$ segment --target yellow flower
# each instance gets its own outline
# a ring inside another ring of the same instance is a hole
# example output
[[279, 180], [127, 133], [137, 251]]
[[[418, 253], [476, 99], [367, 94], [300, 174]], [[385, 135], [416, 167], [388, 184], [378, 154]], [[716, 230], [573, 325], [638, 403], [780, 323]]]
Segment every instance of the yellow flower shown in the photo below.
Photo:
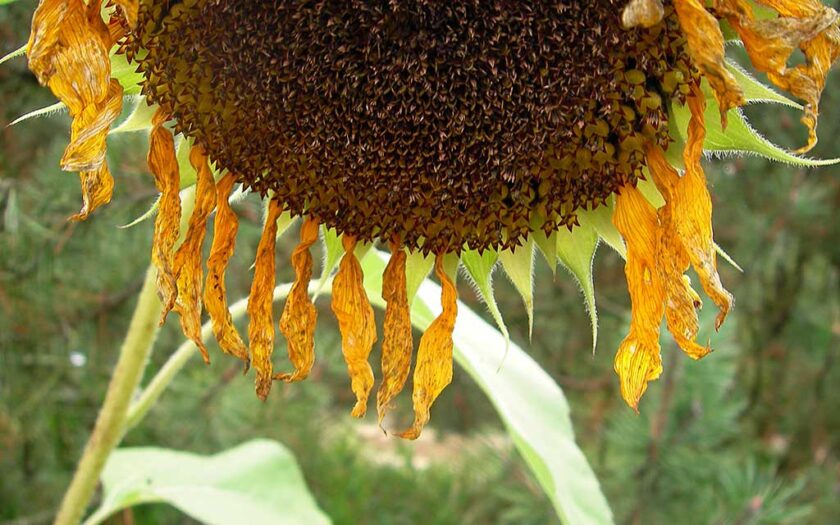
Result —
[[[457, 291], [444, 259], [451, 254], [508, 252], [565, 228], [575, 233], [580, 217], [616, 198], [612, 220], [626, 245], [626, 273], [632, 304], [632, 325], [614, 360], [624, 399], [635, 409], [649, 382], [661, 374], [659, 331], [663, 316], [677, 344], [695, 360], [711, 351], [697, 342], [699, 298], [685, 273], [691, 266], [719, 312], [718, 329], [733, 304], [717, 273], [710, 198], [700, 160], [706, 134], [704, 80], [711, 87], [722, 115], [746, 101], [740, 85], [725, 64], [722, 20], [739, 35], [755, 67], [779, 87], [806, 102], [803, 121], [810, 131], [805, 151], [815, 145], [818, 103], [828, 69], [840, 51], [837, 14], [816, 0], [758, 0], [773, 16], [756, 17], [748, 0], [628, 0], [577, 2], [344, 2], [117, 0], [102, 11], [98, 2], [42, 0], [35, 14], [27, 53], [32, 71], [67, 106], [73, 118], [70, 143], [62, 159], [62, 169], [80, 172], [84, 202], [78, 220], [110, 200], [113, 181], [105, 161], [105, 136], [121, 110], [122, 88], [111, 76], [109, 54], [115, 49], [137, 64], [146, 101], [158, 108], [152, 123], [148, 163], [161, 197], [155, 225], [152, 257], [165, 313], [177, 311], [184, 332], [210, 361], [200, 335], [201, 311], [207, 308], [220, 348], [254, 366], [258, 397], [265, 399], [274, 380], [293, 382], [306, 378], [313, 364], [316, 310], [308, 293], [313, 261], [309, 251], [323, 225], [340, 234], [345, 251], [333, 284], [332, 309], [337, 319], [356, 403], [352, 415], [363, 416], [375, 381], [368, 359], [378, 334], [355, 249], [358, 243], [382, 242], [393, 254], [383, 276], [382, 296], [387, 304], [382, 340], [382, 382], [376, 399], [380, 420], [408, 379], [413, 352], [406, 267], [408, 253], [432, 254], [442, 287], [443, 311], [420, 339], [414, 374], [415, 423], [401, 435], [415, 439], [429, 419], [430, 406], [452, 378], [452, 337], [457, 311]], [[270, 200], [249, 299], [248, 345], [236, 331], [227, 306], [224, 273], [234, 247], [238, 222], [227, 200], [237, 182]], [[272, 315], [277, 220], [284, 211], [303, 218], [299, 244], [290, 258], [297, 276], [279, 322], [294, 370], [277, 374], [272, 365], [275, 331]], [[195, 141], [188, 157], [197, 174], [195, 206], [182, 244], [177, 247], [180, 179], [171, 129]], [[691, 116], [684, 145], [671, 137], [672, 108], [687, 105]], [[215, 228], [205, 281], [201, 258], [206, 222], [215, 209]], [[658, 210], [636, 186], [647, 172], [665, 200]], [[796, 49], [806, 57], [800, 65], [787, 66]], [[684, 174], [668, 163], [682, 153]]]

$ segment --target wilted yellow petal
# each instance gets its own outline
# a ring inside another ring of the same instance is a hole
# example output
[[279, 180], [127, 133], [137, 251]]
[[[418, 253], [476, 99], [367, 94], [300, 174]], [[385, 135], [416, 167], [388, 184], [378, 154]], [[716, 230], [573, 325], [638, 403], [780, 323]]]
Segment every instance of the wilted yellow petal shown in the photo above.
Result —
[[253, 366], [256, 371], [256, 393], [261, 400], [267, 399], [273, 380], [273, 366], [271, 360], [275, 337], [272, 309], [275, 280], [275, 252], [277, 229], [277, 221], [282, 211], [280, 203], [272, 199], [269, 204], [264, 227], [257, 251], [254, 275], [248, 301], [247, 309], [250, 320], [248, 328], [250, 351]]
[[216, 188], [216, 201], [217, 209], [214, 225], [214, 236], [207, 264], [208, 270], [204, 293], [204, 303], [210, 316], [215, 336], [221, 348], [224, 352], [244, 360], [246, 371], [251, 363], [246, 346], [235, 327], [228, 306], [226, 294], [225, 273], [228, 262], [234, 251], [236, 235], [238, 230], [238, 220], [228, 201], [229, 196], [235, 183], [235, 176], [229, 173], [220, 180]]
[[296, 370], [292, 373], [282, 373], [275, 376], [276, 379], [291, 382], [305, 379], [310, 372], [314, 362], [314, 335], [317, 317], [317, 311], [310, 297], [308, 289], [312, 274], [313, 260], [309, 250], [318, 238], [319, 222], [311, 218], [306, 218], [301, 227], [300, 242], [293, 252], [291, 258], [296, 277], [287, 299], [279, 324], [280, 331], [286, 336], [289, 358]]
[[622, 24], [627, 28], [638, 27], [651, 27], [661, 22], [664, 16], [664, 8], [660, 0], [630, 0], [622, 13]]
[[412, 330], [409, 305], [407, 295], [406, 270], [407, 253], [400, 248], [400, 243], [391, 241], [391, 257], [383, 274], [382, 297], [386, 302], [383, 336], [381, 364], [383, 380], [377, 393], [377, 409], [380, 426], [391, 402], [401, 392], [409, 375], [413, 348]]
[[627, 254], [625, 273], [632, 305], [630, 332], [620, 345], [613, 365], [620, 378], [621, 394], [627, 404], [637, 411], [639, 401], [646, 389], [648, 382], [658, 378], [662, 371], [659, 340], [659, 329], [665, 310], [665, 291], [657, 269], [657, 252], [656, 237], [658, 228], [656, 210], [635, 187], [628, 185], [623, 187], [617, 197], [613, 221], [627, 244]]
[[657, 267], [665, 292], [666, 317], [669, 329], [680, 348], [693, 358], [698, 359], [706, 355], [711, 351], [709, 347], [700, 345], [695, 342], [699, 326], [697, 311], [702, 305], [700, 298], [692, 288], [688, 277], [684, 274], [690, 263], [688, 254], [676, 228], [676, 221], [680, 220], [675, 214], [675, 196], [680, 178], [675, 169], [667, 162], [661, 149], [655, 145], [649, 145], [647, 152], [647, 164], [657, 186], [665, 199], [666, 203], [657, 213], [659, 222], [656, 239], [657, 253]]
[[697, 67], [709, 82], [714, 90], [720, 107], [722, 119], [728, 109], [743, 105], [744, 99], [741, 89], [735, 78], [726, 68], [724, 58], [724, 38], [721, 32], [717, 19], [706, 11], [704, 0], [674, 0], [674, 6], [684, 33], [687, 39], [690, 53]]
[[81, 184], [83, 199], [83, 205], [79, 213], [73, 215], [69, 219], [75, 221], [84, 220], [98, 207], [103, 204], [110, 202], [112, 196], [114, 184], [114, 180], [106, 163], [96, 170], [92, 171], [83, 171], [79, 173]]
[[190, 162], [197, 173], [197, 182], [195, 190], [195, 203], [184, 240], [176, 252], [174, 258], [174, 270], [178, 290], [175, 309], [180, 314], [180, 324], [185, 335], [197, 345], [205, 362], [209, 364], [210, 360], [208, 351], [202, 340], [201, 333], [201, 318], [202, 306], [201, 302], [203, 278], [202, 269], [202, 247], [206, 232], [206, 221], [216, 206], [215, 182], [203, 149], [199, 146], [192, 146], [189, 157]]
[[430, 418], [430, 410], [433, 403], [447, 385], [451, 382], [453, 374], [453, 341], [452, 336], [457, 315], [457, 290], [451, 278], [445, 273], [443, 255], [437, 255], [435, 263], [435, 272], [441, 282], [442, 291], [441, 302], [443, 311], [430, 325], [421, 338], [419, 345], [415, 370], [413, 378], [413, 402], [415, 417], [412, 427], [399, 435], [407, 439], [417, 439]]
[[[809, 130], [809, 141], [799, 152], [807, 152], [817, 143], [816, 131], [820, 97], [824, 87], [827, 72], [840, 53], [840, 32], [837, 12], [816, 0], [764, 0], [760, 2], [776, 10], [781, 16], [777, 18], [756, 20], [750, 4], [744, 0], [717, 0], [716, 7], [718, 14], [726, 19], [738, 33], [756, 69], [766, 73], [769, 80], [782, 89], [805, 101], [805, 113], [802, 120]], [[805, 62], [792, 67], [787, 67], [792, 55], [798, 48], [804, 56]]]
[[152, 252], [152, 262], [157, 270], [157, 281], [158, 294], [163, 305], [160, 323], [163, 323], [169, 311], [174, 307], [177, 296], [177, 287], [176, 278], [173, 270], [174, 258], [173, 248], [178, 239], [181, 208], [179, 192], [180, 186], [180, 177], [173, 136], [164, 126], [165, 116], [159, 110], [154, 117], [150, 137], [150, 144], [147, 159], [150, 170], [154, 176], [157, 189], [161, 193], [154, 228]]
[[367, 400], [374, 383], [373, 372], [367, 359], [377, 338], [373, 309], [367, 297], [363, 284], [363, 275], [361, 267], [354, 253], [356, 238], [345, 234], [342, 239], [345, 252], [334, 280], [331, 307], [337, 319], [342, 338], [342, 350], [348, 369], [351, 380], [351, 387], [357, 400], [352, 412], [353, 417], [363, 417], [366, 412]]
[[705, 98], [699, 87], [695, 85], [692, 89], [688, 102], [692, 117], [689, 123], [687, 140], [684, 152], [686, 171], [677, 184], [673, 198], [673, 205], [676, 230], [688, 254], [691, 263], [698, 275], [706, 293], [718, 307], [720, 312], [716, 320], [716, 328], [719, 329], [731, 308], [733, 297], [728, 291], [724, 289], [717, 271], [716, 254], [712, 231], [712, 204], [701, 162], [706, 133], [704, 120]]

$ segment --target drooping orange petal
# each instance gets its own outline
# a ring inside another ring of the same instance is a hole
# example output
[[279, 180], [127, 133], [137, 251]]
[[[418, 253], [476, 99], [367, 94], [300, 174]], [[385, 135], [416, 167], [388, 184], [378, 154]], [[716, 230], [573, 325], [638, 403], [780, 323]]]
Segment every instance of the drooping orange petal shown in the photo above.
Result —
[[85, 220], [98, 206], [109, 203], [113, 194], [114, 180], [106, 163], [96, 170], [79, 172], [83, 199], [83, 205], [81, 209], [78, 213], [71, 216], [70, 220], [76, 221]]
[[225, 279], [225, 270], [234, 251], [236, 236], [238, 229], [238, 220], [228, 201], [229, 196], [235, 183], [235, 176], [229, 173], [220, 180], [216, 187], [216, 199], [217, 209], [214, 225], [214, 236], [207, 264], [208, 272], [204, 292], [204, 303], [210, 316], [214, 333], [220, 347], [223, 351], [244, 361], [246, 372], [250, 364], [250, 360], [246, 346], [235, 327], [227, 303]]
[[430, 325], [421, 338], [419, 345], [415, 370], [413, 378], [413, 402], [415, 417], [412, 427], [399, 435], [407, 439], [417, 439], [430, 418], [430, 409], [436, 399], [453, 378], [453, 341], [452, 336], [457, 315], [457, 290], [453, 281], [447, 274], [443, 266], [444, 255], [437, 255], [435, 263], [435, 272], [441, 282], [442, 291], [441, 300], [443, 311]]
[[630, 0], [622, 12], [622, 24], [627, 28], [637, 27], [638, 26], [647, 28], [655, 25], [662, 21], [664, 14], [664, 8], [660, 0]]
[[275, 280], [275, 251], [277, 231], [277, 221], [282, 211], [280, 203], [273, 199], [269, 204], [264, 227], [257, 251], [254, 276], [249, 296], [247, 310], [250, 320], [248, 328], [250, 351], [253, 366], [256, 372], [256, 395], [262, 400], [266, 399], [272, 385], [273, 377], [273, 366], [271, 360], [275, 336], [272, 309]]
[[676, 228], [676, 222], [681, 219], [675, 215], [674, 201], [680, 178], [675, 169], [667, 162], [662, 151], [657, 145], [651, 144], [647, 150], [647, 164], [654, 181], [665, 199], [666, 204], [657, 211], [659, 223], [656, 239], [656, 264], [665, 292], [666, 317], [669, 330], [682, 350], [694, 359], [698, 359], [708, 354], [712, 350], [707, 346], [698, 345], [695, 341], [699, 327], [697, 311], [702, 305], [700, 298], [691, 286], [690, 279], [684, 274], [690, 263], [689, 256]]
[[406, 269], [407, 253], [400, 248], [400, 243], [393, 240], [390, 244], [391, 257], [383, 274], [382, 297], [386, 302], [381, 363], [383, 379], [377, 393], [377, 407], [379, 424], [381, 425], [390, 403], [402, 390], [409, 374], [413, 349], [412, 329], [407, 294]]
[[716, 18], [709, 13], [706, 9], [704, 0], [674, 0], [674, 5], [679, 21], [687, 40], [690, 54], [695, 64], [714, 89], [720, 107], [722, 119], [728, 110], [744, 104], [745, 100], [741, 89], [736, 79], [726, 68], [724, 58], [724, 38]]
[[30, 68], [42, 84], [47, 86], [67, 107], [72, 117], [71, 140], [61, 160], [62, 170], [79, 171], [84, 203], [80, 212], [71, 217], [72, 221], [84, 219], [99, 206], [110, 201], [113, 187], [113, 179], [105, 163], [105, 140], [111, 125], [121, 112], [123, 90], [118, 82], [110, 79], [110, 65], [109, 52], [112, 42], [108, 29], [101, 17], [98, 4], [85, 5], [82, 0], [42, 0], [34, 15], [27, 50]]
[[173, 137], [170, 131], [163, 126], [167, 116], [158, 111], [154, 117], [150, 137], [150, 144], [147, 159], [150, 170], [154, 176], [156, 187], [161, 194], [159, 199], [157, 216], [155, 221], [152, 251], [152, 262], [157, 270], [157, 281], [158, 294], [163, 305], [160, 323], [163, 324], [168, 313], [175, 305], [177, 294], [176, 277], [173, 270], [174, 258], [173, 250], [179, 236], [179, 227], [181, 208], [179, 192], [180, 186], [180, 178]]
[[677, 184], [673, 198], [675, 228], [688, 254], [691, 263], [698, 275], [706, 293], [718, 307], [720, 312], [716, 320], [716, 329], [720, 328], [732, 306], [733, 297], [723, 286], [717, 271], [716, 254], [712, 230], [712, 204], [701, 162], [706, 133], [704, 120], [705, 98], [699, 87], [694, 85], [687, 100], [692, 116], [689, 123], [687, 140], [684, 152], [686, 171]]
[[202, 306], [201, 302], [203, 278], [202, 265], [202, 247], [206, 232], [206, 222], [216, 205], [215, 182], [203, 149], [199, 146], [192, 146], [189, 157], [190, 162], [197, 173], [197, 183], [195, 189], [195, 203], [184, 240], [175, 253], [173, 269], [178, 290], [175, 309], [180, 314], [180, 323], [184, 333], [199, 349], [205, 362], [209, 364], [210, 360], [208, 351], [201, 338], [201, 318]]
[[[799, 152], [808, 152], [817, 142], [816, 131], [820, 97], [825, 85], [825, 79], [828, 71], [840, 54], [840, 30], [838, 26], [838, 13], [816, 0], [761, 0], [760, 2], [776, 10], [781, 16], [777, 18], [756, 20], [751, 5], [744, 0], [717, 0], [716, 11], [728, 21], [738, 33], [756, 69], [766, 73], [769, 80], [782, 89], [805, 101], [805, 113], [802, 120], [809, 132], [808, 142]], [[798, 49], [802, 51], [805, 61], [793, 67], [787, 67], [792, 55]]]
[[311, 299], [308, 289], [312, 274], [313, 260], [309, 250], [318, 238], [319, 222], [312, 218], [306, 218], [301, 227], [300, 242], [293, 252], [291, 258], [296, 277], [287, 299], [279, 324], [280, 331], [286, 336], [289, 358], [295, 368], [295, 372], [276, 374], [275, 379], [291, 382], [302, 380], [308, 376], [314, 363], [314, 335], [317, 317], [317, 311]]
[[656, 253], [657, 217], [655, 209], [636, 188], [626, 185], [617, 196], [613, 222], [627, 244], [627, 255], [625, 271], [632, 307], [630, 331], [621, 344], [615, 358], [614, 367], [620, 379], [622, 397], [634, 410], [638, 410], [638, 404], [649, 382], [658, 378], [662, 370], [659, 339], [659, 329], [665, 310], [665, 291], [657, 269]]
[[331, 307], [337, 319], [342, 338], [342, 350], [348, 369], [351, 380], [351, 387], [357, 400], [352, 412], [353, 417], [362, 417], [366, 414], [367, 401], [374, 382], [374, 377], [368, 358], [377, 337], [373, 309], [367, 297], [363, 284], [363, 272], [354, 252], [356, 244], [356, 238], [345, 234], [342, 239], [345, 252], [334, 280]]

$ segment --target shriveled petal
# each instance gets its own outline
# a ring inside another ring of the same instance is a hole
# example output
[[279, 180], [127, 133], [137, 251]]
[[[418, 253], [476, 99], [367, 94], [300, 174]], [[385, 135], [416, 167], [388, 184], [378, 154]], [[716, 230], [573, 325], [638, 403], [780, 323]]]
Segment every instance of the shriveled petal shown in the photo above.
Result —
[[637, 27], [638, 26], [647, 28], [655, 25], [662, 21], [664, 14], [664, 8], [660, 0], [630, 0], [622, 12], [622, 24], [627, 28]]
[[666, 317], [669, 329], [680, 348], [693, 358], [698, 359], [708, 354], [712, 350], [707, 346], [698, 345], [695, 341], [699, 327], [697, 311], [702, 305], [700, 298], [691, 286], [690, 279], [684, 275], [689, 265], [689, 256], [677, 231], [676, 222], [681, 219], [675, 215], [675, 196], [680, 180], [679, 174], [668, 163], [658, 145], [649, 145], [647, 152], [647, 164], [657, 186], [665, 199], [666, 203], [657, 213], [659, 222], [656, 239], [657, 253], [657, 269], [665, 290]]
[[416, 367], [413, 378], [413, 402], [415, 417], [412, 427], [399, 435], [407, 439], [417, 439], [430, 418], [430, 409], [436, 399], [453, 378], [453, 341], [452, 336], [457, 315], [457, 290], [452, 280], [445, 271], [443, 261], [445, 256], [437, 255], [435, 263], [435, 272], [441, 282], [442, 291], [441, 300], [443, 311], [430, 325], [421, 338], [418, 350]]
[[163, 323], [168, 313], [175, 305], [177, 294], [176, 277], [173, 270], [174, 260], [174, 248], [179, 236], [179, 226], [181, 207], [179, 192], [180, 186], [180, 178], [173, 137], [170, 131], [164, 127], [166, 116], [159, 111], [153, 119], [153, 125], [150, 135], [150, 143], [147, 161], [155, 180], [156, 187], [160, 193], [158, 212], [155, 220], [152, 253], [152, 262], [157, 270], [157, 281], [158, 294], [163, 305], [160, 323]]
[[186, 234], [174, 257], [174, 271], [178, 290], [175, 309], [180, 314], [180, 323], [184, 333], [199, 349], [205, 362], [209, 364], [210, 360], [208, 351], [201, 338], [202, 286], [203, 281], [202, 260], [202, 247], [206, 232], [206, 222], [216, 205], [215, 182], [203, 149], [199, 146], [192, 146], [189, 157], [190, 162], [197, 173], [197, 179], [194, 209], [190, 217]]
[[368, 397], [374, 383], [374, 377], [368, 358], [377, 337], [373, 309], [367, 297], [363, 284], [363, 275], [361, 267], [354, 253], [357, 239], [345, 233], [342, 239], [345, 252], [334, 280], [331, 308], [337, 319], [342, 338], [342, 350], [348, 369], [351, 380], [351, 387], [357, 400], [352, 412], [353, 417], [363, 417], [366, 411]]
[[122, 10], [123, 15], [128, 23], [129, 27], [133, 28], [136, 24], [138, 14], [139, 6], [138, 0], [113, 0], [113, 3]]
[[[805, 113], [802, 120], [809, 132], [808, 142], [799, 152], [808, 152], [817, 142], [816, 131], [820, 97], [825, 85], [825, 80], [828, 70], [840, 54], [840, 30], [838, 26], [838, 13], [816, 0], [761, 0], [760, 2], [774, 9], [781, 15], [777, 18], [757, 20], [749, 3], [744, 0], [716, 0], [716, 11], [727, 20], [738, 33], [756, 69], [766, 73], [769, 80], [782, 89], [805, 101]], [[798, 48], [804, 56], [805, 62], [792, 67], [787, 67], [792, 55]]]
[[293, 252], [291, 258], [296, 277], [287, 299], [279, 324], [280, 331], [286, 336], [289, 358], [295, 369], [293, 373], [280, 373], [274, 378], [288, 382], [293, 382], [305, 379], [309, 374], [314, 363], [314, 336], [317, 317], [317, 311], [308, 292], [309, 283], [312, 278], [313, 259], [310, 253], [310, 248], [318, 239], [319, 223], [316, 219], [308, 218], [301, 225], [300, 242]]
[[399, 242], [390, 242], [391, 257], [383, 274], [382, 297], [386, 302], [384, 322], [381, 364], [383, 380], [377, 393], [377, 409], [380, 426], [391, 402], [401, 392], [409, 375], [413, 348], [412, 330], [407, 292], [406, 269], [407, 253], [399, 247]]
[[250, 319], [248, 331], [252, 364], [256, 372], [256, 392], [259, 399], [266, 400], [272, 384], [273, 374], [272, 356], [275, 336], [272, 311], [273, 295], [276, 277], [275, 272], [275, 253], [277, 229], [277, 221], [282, 211], [279, 201], [273, 200], [269, 204], [265, 224], [257, 250], [254, 275], [248, 301], [247, 310]]
[[95, 170], [105, 163], [106, 139], [111, 125], [119, 116], [122, 110], [123, 88], [117, 80], [111, 80], [107, 94], [100, 102], [90, 104], [74, 116], [71, 128], [71, 140], [65, 150], [61, 160], [61, 168], [66, 171], [86, 171]]
[[73, 215], [69, 218], [75, 221], [84, 220], [97, 208], [102, 205], [110, 202], [113, 192], [114, 180], [106, 163], [93, 171], [83, 171], [79, 173], [81, 184], [83, 199], [83, 205], [79, 213]]
[[614, 364], [615, 370], [620, 379], [622, 397], [635, 411], [649, 381], [659, 378], [662, 369], [659, 340], [659, 329], [665, 310], [665, 291], [657, 269], [656, 255], [657, 251], [656, 238], [658, 228], [656, 210], [635, 187], [626, 185], [617, 196], [613, 222], [627, 244], [627, 255], [625, 271], [632, 307], [630, 332], [619, 347]]
[[236, 236], [238, 229], [238, 220], [228, 201], [229, 196], [235, 183], [235, 176], [227, 173], [216, 186], [216, 201], [217, 209], [214, 225], [214, 236], [207, 264], [208, 272], [204, 292], [204, 303], [210, 316], [214, 333], [222, 351], [244, 360], [246, 371], [250, 365], [250, 360], [246, 346], [235, 327], [228, 306], [226, 293], [225, 276], [227, 265], [234, 251]]
[[689, 52], [695, 64], [714, 89], [721, 111], [722, 118], [730, 108], [743, 105], [745, 100], [741, 89], [736, 79], [726, 68], [724, 58], [724, 38], [716, 18], [709, 13], [706, 9], [704, 0], [674, 0], [674, 6], [682, 28], [686, 36], [689, 48]]
[[676, 219], [675, 228], [688, 254], [691, 263], [698, 275], [706, 293], [718, 307], [720, 311], [716, 321], [716, 329], [720, 328], [732, 306], [733, 297], [723, 286], [717, 271], [716, 254], [712, 231], [712, 204], [701, 162], [706, 133], [704, 120], [705, 98], [699, 87], [695, 85], [692, 89], [688, 102], [692, 117], [689, 123], [687, 140], [684, 152], [686, 171], [677, 184], [673, 199], [674, 215]]

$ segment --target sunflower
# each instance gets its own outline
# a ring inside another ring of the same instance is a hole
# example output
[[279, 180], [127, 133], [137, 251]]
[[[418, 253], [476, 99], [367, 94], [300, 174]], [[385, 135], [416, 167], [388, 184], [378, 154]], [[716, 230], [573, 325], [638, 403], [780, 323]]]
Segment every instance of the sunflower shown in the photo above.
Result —
[[[70, 142], [61, 160], [62, 169], [80, 173], [84, 205], [74, 219], [83, 219], [110, 199], [114, 182], [105, 160], [106, 136], [122, 110], [123, 86], [111, 73], [111, 55], [115, 52], [135, 65], [146, 102], [152, 109], [148, 163], [160, 194], [151, 256], [165, 313], [176, 310], [184, 332], [210, 361], [200, 333], [202, 309], [207, 311], [221, 349], [255, 368], [257, 396], [265, 400], [274, 381], [304, 380], [313, 366], [316, 310], [308, 290], [313, 271], [311, 248], [322, 230], [334, 232], [345, 250], [332, 284], [332, 304], [356, 401], [352, 415], [362, 417], [375, 382], [369, 358], [378, 333], [357, 252], [376, 242], [388, 247], [392, 255], [383, 274], [382, 296], [386, 303], [381, 356], [383, 378], [376, 397], [380, 421], [409, 376], [414, 349], [409, 307], [414, 294], [405, 274], [414, 259], [428, 257], [442, 286], [441, 312], [419, 341], [413, 378], [414, 424], [400, 435], [415, 439], [429, 419], [431, 405], [452, 378], [452, 334], [457, 314], [456, 261], [481, 261], [489, 273], [497, 262], [532, 256], [535, 244], [556, 260], [557, 238], [594, 230], [624, 252], [632, 309], [631, 326], [614, 359], [623, 398], [635, 410], [649, 382], [661, 374], [659, 333], [663, 317], [678, 346], [696, 360], [712, 350], [696, 342], [701, 301], [685, 272], [693, 267], [705, 292], [719, 310], [715, 328], [720, 328], [734, 301], [719, 279], [712, 230], [711, 200], [701, 163], [709, 120], [707, 105], [719, 109], [722, 129], [731, 110], [747, 103], [740, 72], [724, 61], [725, 34], [737, 35], [755, 67], [775, 85], [803, 101], [808, 151], [816, 142], [818, 107], [827, 72], [840, 50], [837, 12], [814, 0], [592, 0], [585, 2], [522, 1], [342, 0], [321, 1], [113, 0], [106, 5], [80, 0], [40, 0], [26, 51], [32, 71], [66, 105], [73, 119]], [[261, 194], [268, 204], [249, 299], [247, 344], [234, 326], [226, 300], [225, 271], [234, 249], [238, 222], [228, 200], [237, 187]], [[275, 332], [272, 308], [278, 218], [301, 217], [300, 242], [290, 257], [296, 278], [279, 321], [293, 371], [277, 373], [272, 364]], [[189, 160], [197, 173], [195, 205], [182, 243], [178, 246], [181, 184], [174, 139], [179, 133], [190, 140]], [[201, 256], [206, 223], [214, 213], [214, 233], [205, 278]], [[689, 112], [684, 133], [676, 133], [679, 112]], [[789, 66], [796, 51], [805, 59]], [[663, 201], [651, 199], [651, 184]]]

